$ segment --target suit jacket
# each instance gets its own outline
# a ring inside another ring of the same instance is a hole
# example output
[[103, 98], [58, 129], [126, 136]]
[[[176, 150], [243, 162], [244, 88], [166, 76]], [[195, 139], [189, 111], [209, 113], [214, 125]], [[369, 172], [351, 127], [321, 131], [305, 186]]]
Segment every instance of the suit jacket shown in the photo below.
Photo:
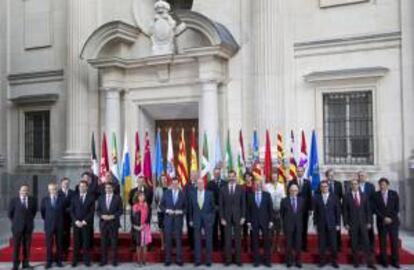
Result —
[[[98, 180], [97, 176], [93, 175], [91, 177], [91, 181], [88, 185], [88, 193], [94, 196], [95, 201], [99, 196], [99, 187]], [[76, 185], [75, 189], [75, 193], [78, 194], [79, 192], [79, 185]]]
[[251, 224], [254, 229], [260, 227], [264, 228], [268, 228], [269, 224], [272, 220], [273, 210], [272, 200], [270, 195], [268, 192], [262, 191], [261, 200], [259, 207], [256, 202], [256, 193], [254, 192], [249, 193], [247, 200], [247, 207], [246, 216], [247, 222]]
[[291, 201], [291, 197], [289, 196], [282, 199], [281, 204], [280, 212], [282, 220], [283, 227], [285, 232], [293, 231], [296, 227], [302, 229], [303, 225], [303, 220], [304, 212], [309, 210], [308, 209], [306, 205], [305, 207], [305, 199], [299, 196], [298, 195], [297, 200], [296, 213], [294, 210]]
[[[302, 184], [299, 188], [299, 192], [298, 196], [302, 197], [304, 202], [304, 208], [308, 211], [304, 211], [304, 214], [307, 214], [307, 212], [312, 210], [312, 189], [311, 182], [307, 179], [304, 178], [302, 182]], [[288, 185], [288, 190], [293, 183], [294, 183], [298, 185], [298, 180], [296, 179], [291, 181], [290, 181]]]
[[91, 194], [88, 192], [85, 198], [85, 200], [83, 204], [82, 202], [79, 193], [76, 193], [71, 202], [71, 216], [73, 224], [75, 224], [75, 221], [79, 220], [80, 221], [85, 220], [87, 224], [87, 226], [93, 226], [94, 215], [95, 209], [95, 196]]
[[[101, 229], [106, 227], [109, 226], [116, 226], [118, 229], [120, 226], [120, 218], [123, 213], [123, 205], [121, 197], [119, 195], [113, 194], [109, 209], [107, 208], [106, 201], [106, 194], [104, 194], [99, 197], [96, 210], [97, 214], [100, 219], [100, 225]], [[107, 221], [102, 219], [102, 215], [114, 215], [116, 219]]]
[[[174, 204], [173, 199], [173, 191], [174, 190], [170, 189], [164, 193], [160, 206], [161, 212], [165, 213], [164, 220], [164, 225], [167, 229], [167, 227], [171, 227], [173, 224], [174, 220], [178, 219], [181, 223], [184, 215], [186, 215], [187, 209], [187, 202], [184, 194], [180, 189], [178, 192], [178, 196], [176, 204]], [[181, 210], [183, 213], [183, 215], [171, 215], [166, 213], [167, 210]]]
[[229, 225], [232, 221], [238, 224], [242, 218], [245, 218], [246, 210], [246, 198], [243, 187], [239, 185], [235, 185], [235, 191], [233, 195], [230, 195], [230, 189], [229, 191], [230, 185], [228, 184], [220, 190], [219, 205], [219, 210], [220, 218], [225, 220]]
[[221, 179], [219, 181], [215, 179], [213, 180], [208, 182], [207, 187], [206, 189], [212, 191], [212, 192], [214, 196], [214, 201], [217, 208], [218, 208], [219, 202], [220, 192], [221, 188], [222, 188], [227, 185], [227, 182], [225, 180]]
[[385, 206], [383, 199], [381, 191], [377, 191], [374, 195], [374, 211], [377, 217], [377, 223], [378, 227], [381, 227], [386, 226], [384, 222], [385, 217], [389, 217], [393, 220], [391, 225], [399, 226], [400, 223], [398, 215], [399, 213], [399, 196], [397, 192], [393, 190], [388, 190], [388, 196], [387, 203]]
[[64, 226], [65, 225], [67, 226], [66, 222], [69, 222], [70, 225], [71, 216], [70, 211], [71, 213], [71, 209], [70, 208], [72, 199], [75, 195], [76, 194], [74, 190], [70, 189], [68, 190], [67, 195], [60, 189], [59, 188], [58, 195], [63, 198], [64, 204], [64, 215], [63, 215], [65, 222]]
[[202, 208], [200, 209], [198, 202], [198, 191], [193, 192], [190, 197], [190, 201], [188, 207], [190, 215], [190, 220], [195, 228], [200, 228], [204, 223], [204, 226], [213, 226], [215, 218], [215, 207], [213, 194], [211, 191], [205, 190], [204, 193], [204, 199]]
[[32, 233], [34, 226], [34, 218], [36, 214], [37, 210], [37, 202], [34, 197], [28, 196], [27, 202], [29, 203], [27, 209], [21, 202], [20, 197], [16, 197], [12, 199], [9, 204], [8, 216], [12, 224], [12, 233], [22, 233], [25, 229]]
[[341, 208], [339, 201], [334, 194], [329, 194], [326, 206], [324, 203], [323, 198], [321, 194], [316, 194], [314, 198], [314, 223], [319, 230], [326, 226], [330, 229], [334, 229], [338, 226], [340, 226]]
[[372, 217], [370, 205], [370, 201], [366, 195], [360, 192], [359, 191], [360, 197], [360, 206], [358, 207], [353, 197], [353, 192], [347, 192], [344, 198], [343, 207], [343, 214], [344, 224], [351, 227], [358, 225], [365, 226], [368, 224], [372, 224]]
[[[140, 191], [143, 191], [145, 195], [146, 201], [149, 207], [151, 207], [153, 200], [153, 190], [147, 186], [146, 187], [145, 185], [141, 187]], [[130, 194], [129, 192], [128, 203], [132, 206], [134, 203], [134, 198], [138, 191], [138, 187], [134, 187], [136, 188], [131, 189]]]
[[46, 234], [50, 234], [57, 230], [59, 231], [63, 230], [64, 222], [65, 222], [64, 218], [65, 210], [65, 198], [61, 196], [57, 195], [54, 208], [52, 205], [51, 198], [50, 196], [46, 196], [42, 199], [41, 204], [41, 215], [44, 222], [44, 230]]

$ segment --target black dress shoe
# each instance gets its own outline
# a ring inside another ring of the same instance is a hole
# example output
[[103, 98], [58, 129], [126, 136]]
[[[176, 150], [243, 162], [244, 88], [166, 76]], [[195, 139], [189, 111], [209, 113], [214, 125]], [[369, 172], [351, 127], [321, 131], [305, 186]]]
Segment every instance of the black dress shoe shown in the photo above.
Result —
[[106, 265], [108, 264], [106, 262], [102, 262], [98, 265], [101, 267], [105, 266]]
[[183, 262], [177, 262], [176, 264], [179, 266], [183, 266]]
[[286, 266], [288, 268], [289, 268], [293, 265], [291, 263], [287, 263]]
[[256, 262], [254, 263], [253, 264], [254, 267], [259, 267], [259, 263]]
[[73, 267], [77, 267], [78, 263], [76, 262], [72, 262], [71, 266]]
[[171, 264], [171, 262], [166, 262], [165, 261], [164, 266], [169, 267]]
[[91, 263], [89, 262], [85, 262], [84, 266], [85, 265], [87, 267], [91, 267]]
[[229, 262], [225, 262], [225, 266], [227, 267], [231, 265], [231, 263]]
[[210, 263], [206, 263], [207, 268], [208, 267], [211, 267], [213, 265]]
[[359, 264], [357, 263], [353, 263], [353, 267], [355, 268], [359, 268]]
[[114, 262], [113, 261], [112, 266], [117, 267], [118, 266], [118, 262]]
[[296, 262], [295, 266], [298, 268], [302, 268], [302, 263], [298, 262]]
[[366, 266], [370, 269], [374, 269], [375, 270], [378, 268], [373, 264], [369, 264]]
[[326, 264], [325, 262], [320, 262], [318, 265], [319, 268], [323, 268]]
[[62, 262], [58, 262], [57, 261], [56, 266], [60, 268], [63, 267], [63, 266]]
[[332, 267], [337, 268], [339, 268], [339, 264], [338, 266], [337, 262], [332, 262]]
[[50, 269], [52, 267], [52, 263], [48, 263], [45, 265], [45, 269]]
[[17, 266], [13, 266], [11, 270], [18, 270], [18, 267]]
[[195, 263], [195, 267], [200, 267], [201, 265], [201, 263], [197, 262], [199, 263]]
[[266, 262], [264, 265], [269, 268], [272, 266], [270, 262]]
[[396, 263], [392, 263], [391, 266], [395, 268], [400, 269], [400, 265]]
[[236, 264], [238, 267], [242, 267], [242, 263], [241, 262], [237, 262]]
[[22, 269], [33, 269], [33, 268], [30, 264], [26, 263], [27, 264], [23, 264]]

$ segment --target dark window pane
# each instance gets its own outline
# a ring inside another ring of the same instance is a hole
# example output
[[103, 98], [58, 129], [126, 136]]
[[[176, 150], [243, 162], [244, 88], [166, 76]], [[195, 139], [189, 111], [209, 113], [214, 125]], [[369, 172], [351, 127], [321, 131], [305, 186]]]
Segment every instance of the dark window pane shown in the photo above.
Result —
[[323, 112], [324, 122], [324, 154], [326, 164], [373, 164], [373, 143], [372, 120], [372, 95], [370, 91], [365, 91], [361, 92], [333, 93], [323, 94], [323, 104], [324, 108]]
[[26, 112], [25, 115], [25, 164], [42, 164], [49, 163], [50, 159], [50, 115], [49, 111], [36, 111], [32, 112]]

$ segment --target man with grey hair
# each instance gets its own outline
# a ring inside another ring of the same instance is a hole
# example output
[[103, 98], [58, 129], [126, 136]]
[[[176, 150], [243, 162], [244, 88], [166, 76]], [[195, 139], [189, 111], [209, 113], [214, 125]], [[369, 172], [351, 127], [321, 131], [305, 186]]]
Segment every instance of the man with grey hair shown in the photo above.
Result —
[[[191, 171], [190, 174], [190, 179], [183, 188], [184, 193], [187, 205], [189, 205], [191, 201], [191, 194], [195, 192], [197, 188], [197, 180], [199, 176], [199, 175], [198, 171]], [[189, 211], [187, 211], [186, 216], [187, 231], [189, 242], [190, 247], [194, 249], [194, 232], [193, 227], [189, 226], [190, 219], [190, 215]]]
[[373, 224], [373, 214], [374, 216], [373, 207], [373, 197], [376, 191], [375, 188], [374, 184], [368, 181], [368, 176], [366, 172], [360, 171], [357, 174], [357, 178], [359, 185], [359, 189], [362, 195], [363, 193], [368, 200], [368, 203], [370, 207], [372, 216], [371, 219], [372, 222], [370, 227], [368, 230], [368, 235], [371, 252], [375, 251], [374, 250], [374, 246], [375, 238]]

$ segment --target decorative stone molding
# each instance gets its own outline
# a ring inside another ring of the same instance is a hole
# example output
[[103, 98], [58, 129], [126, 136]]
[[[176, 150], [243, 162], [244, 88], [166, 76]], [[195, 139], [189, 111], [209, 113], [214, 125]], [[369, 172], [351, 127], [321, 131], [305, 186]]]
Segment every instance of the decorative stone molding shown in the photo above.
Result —
[[63, 81], [64, 77], [64, 73], [63, 69], [58, 69], [60, 70], [53, 70], [43, 71], [33, 72], [21, 73], [11, 74], [7, 77], [10, 85], [15, 85], [30, 84], [39, 83], [52, 82]]
[[321, 9], [322, 8], [326, 8], [339, 6], [355, 4], [370, 2], [370, 0], [321, 0], [319, 1]]
[[131, 25], [121, 21], [113, 21], [105, 24], [101, 26], [92, 33], [88, 38], [82, 48], [80, 55], [81, 59], [85, 59], [96, 58], [103, 47], [109, 42], [114, 40], [118, 40], [122, 43], [131, 44], [135, 42], [139, 35], [141, 31], [138, 27]]
[[313, 83], [317, 83], [336, 80], [351, 80], [369, 78], [379, 78], [384, 76], [390, 69], [383, 67], [368, 67], [366, 68], [347, 69], [337, 70], [322, 71], [314, 72], [310, 73], [304, 76], [306, 82]]
[[43, 94], [39, 95], [25, 95], [12, 98], [8, 99], [11, 101], [15, 104], [21, 106], [30, 106], [34, 104], [39, 105], [46, 105], [51, 104], [57, 101], [59, 97], [59, 95], [55, 94]]

